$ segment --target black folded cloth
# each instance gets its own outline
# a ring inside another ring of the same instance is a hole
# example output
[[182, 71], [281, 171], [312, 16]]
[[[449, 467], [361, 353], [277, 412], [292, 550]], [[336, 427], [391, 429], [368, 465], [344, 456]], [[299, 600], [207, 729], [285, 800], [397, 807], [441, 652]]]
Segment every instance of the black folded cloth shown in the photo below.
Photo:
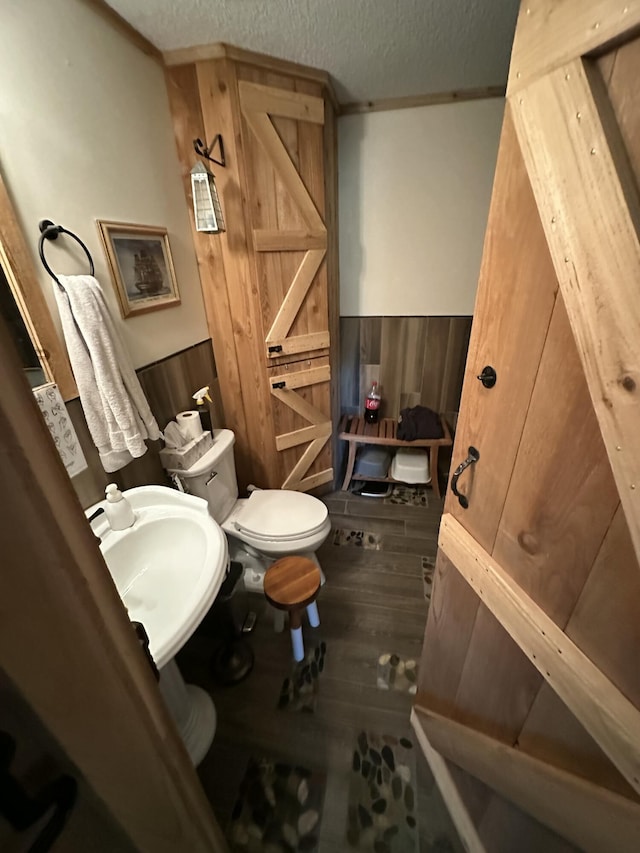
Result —
[[414, 441], [418, 439], [437, 439], [445, 437], [439, 414], [425, 406], [416, 406], [412, 408], [401, 409], [397, 434], [397, 439], [405, 441]]

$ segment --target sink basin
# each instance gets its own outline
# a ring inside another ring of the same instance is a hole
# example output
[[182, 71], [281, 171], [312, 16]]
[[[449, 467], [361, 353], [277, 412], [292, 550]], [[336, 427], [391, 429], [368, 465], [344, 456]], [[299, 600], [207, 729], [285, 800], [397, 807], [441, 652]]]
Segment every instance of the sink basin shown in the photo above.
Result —
[[[184, 682], [174, 657], [198, 626], [214, 600], [223, 582], [229, 562], [226, 535], [210, 515], [206, 500], [162, 486], [143, 486], [123, 492], [133, 508], [136, 518], [132, 527], [122, 531], [112, 531], [105, 515], [100, 515], [92, 524], [93, 531], [101, 538], [100, 550], [131, 620], [142, 622], [148, 635], [150, 651], [160, 672], [159, 688], [194, 764], [198, 765], [210, 747], [216, 730], [216, 711], [211, 697], [199, 687]], [[105, 499], [86, 510], [87, 517], [107, 503]]]
[[[215, 599], [224, 578], [228, 564], [227, 542], [223, 531], [211, 517], [205, 500], [161, 486], [143, 486], [123, 492], [134, 509], [136, 520], [133, 526], [123, 531], [112, 531], [104, 514], [92, 523], [93, 531], [102, 538], [100, 549], [131, 620], [142, 622], [149, 636], [151, 653], [159, 669], [171, 660], [193, 633]], [[86, 511], [88, 515], [107, 503], [103, 500]]]

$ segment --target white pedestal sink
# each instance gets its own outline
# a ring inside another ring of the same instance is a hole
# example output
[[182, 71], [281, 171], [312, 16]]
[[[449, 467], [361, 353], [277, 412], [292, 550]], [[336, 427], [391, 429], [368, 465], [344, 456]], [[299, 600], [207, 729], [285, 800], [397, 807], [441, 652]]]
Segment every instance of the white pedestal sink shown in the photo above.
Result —
[[[123, 531], [112, 531], [104, 514], [93, 522], [93, 530], [101, 539], [101, 551], [131, 620], [142, 622], [149, 637], [151, 653], [160, 672], [160, 690], [173, 716], [194, 764], [198, 764], [211, 746], [216, 726], [216, 712], [210, 696], [198, 686], [186, 685], [173, 658], [194, 632], [213, 602], [224, 579], [228, 565], [227, 541], [223, 531], [210, 516], [207, 501], [161, 486], [147, 486], [131, 489], [123, 493], [134, 509], [136, 520], [133, 526]], [[107, 502], [103, 501], [86, 510], [87, 517]]]

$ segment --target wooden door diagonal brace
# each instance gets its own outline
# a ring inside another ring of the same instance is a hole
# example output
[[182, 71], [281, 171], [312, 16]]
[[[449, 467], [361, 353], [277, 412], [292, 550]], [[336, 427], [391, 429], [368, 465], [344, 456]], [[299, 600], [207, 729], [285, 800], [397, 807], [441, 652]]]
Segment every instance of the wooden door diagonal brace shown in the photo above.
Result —
[[294, 489], [298, 487], [303, 477], [320, 453], [328, 441], [328, 437], [322, 437], [313, 440], [308, 446], [300, 458], [287, 477], [282, 486], [283, 489]]
[[262, 146], [281, 179], [296, 202], [305, 221], [309, 228], [316, 231], [326, 231], [324, 223], [315, 205], [267, 113], [263, 112], [255, 112], [243, 109], [243, 113], [249, 127]]
[[640, 560], [640, 349], [640, 300], [637, 293], [640, 280], [640, 205], [636, 186], [603, 84], [581, 59], [548, 74], [511, 99], [512, 114], [563, 297], [637, 556]]
[[327, 422], [327, 414], [306, 401], [303, 397], [294, 390], [288, 388], [282, 389], [276, 389], [272, 388], [271, 393], [274, 397], [297, 413], [312, 424], [322, 424]]
[[583, 850], [614, 850], [618, 853], [635, 853], [638, 848], [638, 834], [640, 827], [640, 804], [580, 777], [563, 770], [459, 722], [431, 711], [423, 703], [425, 698], [418, 695], [416, 706], [412, 713], [412, 724], [417, 733], [421, 728], [431, 745], [445, 758], [479, 779], [498, 793]]
[[443, 516], [439, 538], [439, 546], [512, 638], [636, 791], [640, 792], [640, 712], [622, 693], [519, 586], [507, 573], [473, 538], [455, 518], [448, 513]]
[[266, 343], [271, 344], [276, 341], [286, 338], [306, 297], [325, 256], [325, 249], [311, 249], [306, 252], [280, 307], [266, 337]]

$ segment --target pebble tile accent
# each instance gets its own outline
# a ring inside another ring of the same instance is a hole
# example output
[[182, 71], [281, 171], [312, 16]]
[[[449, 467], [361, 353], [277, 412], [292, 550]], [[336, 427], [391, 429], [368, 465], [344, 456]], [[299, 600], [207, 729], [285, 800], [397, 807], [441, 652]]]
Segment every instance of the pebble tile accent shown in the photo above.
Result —
[[319, 677], [325, 667], [326, 644], [323, 640], [317, 647], [309, 650], [303, 661], [294, 665], [290, 675], [283, 682], [277, 708], [299, 712], [314, 713], [316, 705], [319, 686]]
[[435, 558], [424, 556], [422, 558], [422, 572], [424, 592], [424, 598], [430, 605], [431, 599], [432, 589], [435, 566]]
[[334, 532], [333, 544], [337, 546], [346, 546], [359, 547], [368, 550], [380, 550], [382, 546], [382, 535], [360, 530], [351, 530], [336, 528]]
[[352, 756], [352, 770], [350, 782], [346, 838], [351, 848], [372, 853], [416, 853], [418, 845], [415, 778], [415, 752], [411, 740], [362, 731], [358, 736]]
[[227, 832], [230, 849], [236, 853], [290, 853], [294, 851], [317, 851], [326, 781], [325, 776], [302, 767], [264, 759], [258, 760], [252, 758], [249, 762], [232, 815]]
[[415, 660], [411, 659], [404, 660], [394, 653], [384, 653], [378, 658], [377, 673], [377, 688], [387, 690], [393, 690], [415, 694], [417, 690], [417, 665]]
[[390, 496], [384, 499], [384, 504], [395, 504], [417, 506], [427, 508], [428, 504], [427, 489], [423, 487], [415, 487], [403, 485], [395, 485]]

